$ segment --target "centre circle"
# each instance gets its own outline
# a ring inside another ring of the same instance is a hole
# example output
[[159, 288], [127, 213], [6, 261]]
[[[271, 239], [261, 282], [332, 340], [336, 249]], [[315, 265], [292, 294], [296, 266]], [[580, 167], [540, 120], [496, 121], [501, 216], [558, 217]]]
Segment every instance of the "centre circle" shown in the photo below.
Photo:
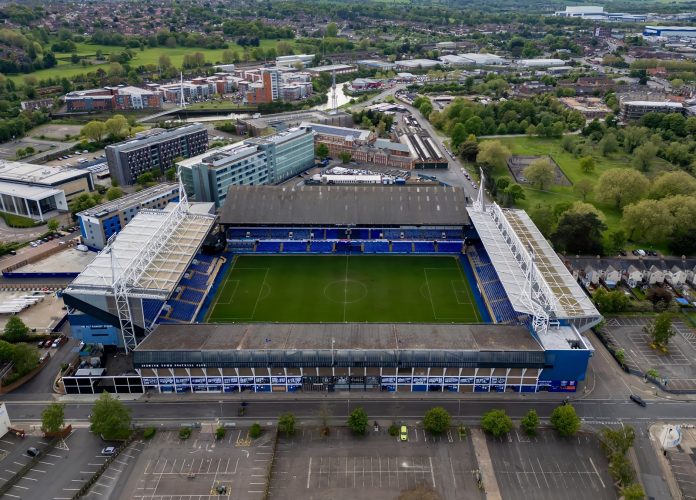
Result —
[[337, 303], [352, 303], [360, 301], [367, 296], [367, 287], [361, 282], [349, 279], [347, 280], [340, 280], [328, 283], [324, 289], [324, 295], [330, 300]]

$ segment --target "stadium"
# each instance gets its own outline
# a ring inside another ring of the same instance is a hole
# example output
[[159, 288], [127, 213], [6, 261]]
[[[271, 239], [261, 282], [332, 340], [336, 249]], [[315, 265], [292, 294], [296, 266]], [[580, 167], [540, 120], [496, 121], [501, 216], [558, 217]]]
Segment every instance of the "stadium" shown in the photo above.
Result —
[[[441, 186], [231, 186], [217, 220], [188, 203], [183, 189], [173, 210], [142, 210], [63, 293], [74, 335], [84, 340], [112, 345], [130, 354], [133, 372], [63, 377], [67, 393], [122, 392], [206, 392], [379, 391], [500, 392], [575, 391], [584, 378], [592, 348], [583, 333], [602, 319], [592, 303], [524, 211], [484, 204], [482, 191], [472, 205], [461, 188]], [[225, 250], [216, 253], [204, 252], [206, 240], [214, 230], [225, 237]]]

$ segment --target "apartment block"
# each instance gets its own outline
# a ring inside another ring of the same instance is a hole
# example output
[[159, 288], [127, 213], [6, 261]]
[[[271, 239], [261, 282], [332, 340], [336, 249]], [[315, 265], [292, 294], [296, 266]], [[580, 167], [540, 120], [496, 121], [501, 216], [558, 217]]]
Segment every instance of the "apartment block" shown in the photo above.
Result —
[[202, 125], [197, 123], [169, 130], [159, 129], [152, 130], [133, 139], [105, 147], [109, 171], [112, 179], [116, 179], [121, 185], [130, 185], [135, 183], [138, 176], [154, 169], [163, 172], [174, 164], [173, 160], [178, 157], [188, 158], [206, 152], [208, 144], [208, 130]]

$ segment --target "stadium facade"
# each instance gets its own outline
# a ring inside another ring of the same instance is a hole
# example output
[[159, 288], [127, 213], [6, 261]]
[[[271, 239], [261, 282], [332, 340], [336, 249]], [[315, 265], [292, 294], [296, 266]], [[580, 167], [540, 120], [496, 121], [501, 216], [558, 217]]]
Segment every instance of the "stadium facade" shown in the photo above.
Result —
[[[583, 333], [602, 319], [587, 296], [525, 213], [484, 204], [481, 194], [472, 206], [462, 190], [450, 186], [305, 186], [292, 189], [275, 186], [230, 186], [219, 220], [227, 241], [226, 253], [216, 256], [200, 256], [200, 242], [213, 223], [198, 223], [195, 238], [180, 248], [175, 264], [168, 267], [165, 280], [149, 271], [160, 258], [157, 250], [144, 259], [136, 249], [121, 269], [139, 268], [136, 278], [114, 277], [107, 250], [66, 291], [69, 307], [98, 316], [120, 330], [138, 376], [64, 377], [67, 392], [87, 393], [99, 391], [134, 392], [149, 390], [164, 392], [274, 392], [354, 390], [402, 392], [409, 391], [498, 392], [574, 391], [583, 380], [593, 349]], [[455, 255], [461, 264], [486, 324], [334, 323], [250, 323], [211, 324], [203, 322], [216, 292], [237, 254], [297, 254], [350, 255], [375, 254]], [[136, 246], [127, 237], [130, 225], [149, 214], [144, 210], [109, 244], [112, 251]], [[185, 237], [186, 231], [169, 235], [161, 251]], [[154, 230], [136, 238], [156, 240]], [[131, 327], [122, 305], [130, 304]]]

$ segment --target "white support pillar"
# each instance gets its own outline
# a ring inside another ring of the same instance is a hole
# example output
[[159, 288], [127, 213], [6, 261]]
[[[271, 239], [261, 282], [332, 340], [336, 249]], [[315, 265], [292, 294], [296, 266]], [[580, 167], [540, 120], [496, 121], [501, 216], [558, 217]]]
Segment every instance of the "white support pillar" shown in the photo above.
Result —
[[35, 200], [37, 205], [38, 211], [39, 213], [40, 219], [43, 223], [44, 219], [43, 214], [40, 205], [40, 200]]
[[29, 209], [28, 201], [25, 197], [24, 199], [24, 200], [28, 218], [29, 217], [31, 217], [31, 213]]

